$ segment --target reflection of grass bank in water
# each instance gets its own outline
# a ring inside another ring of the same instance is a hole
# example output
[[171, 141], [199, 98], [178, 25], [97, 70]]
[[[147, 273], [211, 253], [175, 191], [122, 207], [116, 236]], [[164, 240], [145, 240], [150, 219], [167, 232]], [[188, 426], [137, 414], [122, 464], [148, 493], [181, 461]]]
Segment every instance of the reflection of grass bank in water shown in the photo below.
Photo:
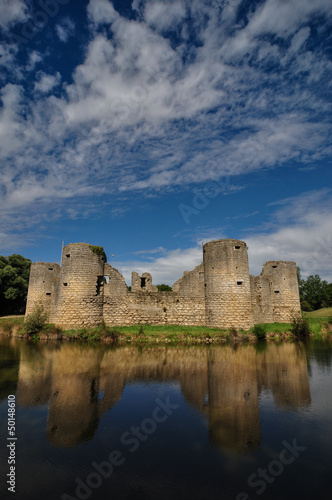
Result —
[[[28, 333], [25, 329], [24, 317], [17, 318], [0, 318], [0, 333], [4, 335], [25, 338], [35, 340], [99, 341], [110, 343], [126, 344], [130, 343], [139, 344], [187, 344], [239, 342], [274, 341], [286, 341], [302, 337], [295, 334], [302, 329], [294, 330], [294, 324], [285, 324], [279, 323], [256, 325], [249, 331], [232, 328], [228, 329], [210, 328], [203, 326], [163, 325], [154, 326], [149, 324], [139, 325], [110, 327], [103, 324], [94, 328], [81, 328], [69, 330], [61, 329], [52, 324], [45, 324], [33, 333]], [[311, 338], [332, 338], [332, 318], [307, 318]]]

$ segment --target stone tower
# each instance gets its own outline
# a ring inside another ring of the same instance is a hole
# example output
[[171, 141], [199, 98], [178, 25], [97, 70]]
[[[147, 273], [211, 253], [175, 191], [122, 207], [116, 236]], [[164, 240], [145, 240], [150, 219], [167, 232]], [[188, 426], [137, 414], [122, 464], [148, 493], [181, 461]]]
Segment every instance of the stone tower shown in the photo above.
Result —
[[273, 322], [289, 323], [292, 321], [293, 317], [301, 313], [298, 284], [296, 264], [295, 262], [277, 261], [270, 261], [264, 264], [261, 276], [266, 277], [270, 280], [271, 288], [273, 315]]
[[62, 261], [59, 284], [57, 305], [57, 309], [55, 317], [55, 323], [61, 326], [69, 328], [83, 326], [96, 326], [101, 323], [103, 315], [103, 301], [104, 269], [105, 259], [104, 255], [99, 255], [93, 251], [97, 248], [85, 243], [70, 244], [63, 248], [62, 257]]
[[207, 242], [203, 247], [203, 254], [205, 281], [206, 326], [212, 327], [227, 328], [232, 327], [248, 329], [254, 325], [251, 301], [249, 271], [247, 247], [246, 242], [230, 239]]
[[32, 313], [38, 305], [42, 305], [44, 309], [50, 316], [49, 320], [52, 321], [52, 314], [54, 298], [56, 286], [60, 273], [60, 265], [53, 263], [47, 263], [39, 262], [31, 264], [26, 311], [27, 315]]

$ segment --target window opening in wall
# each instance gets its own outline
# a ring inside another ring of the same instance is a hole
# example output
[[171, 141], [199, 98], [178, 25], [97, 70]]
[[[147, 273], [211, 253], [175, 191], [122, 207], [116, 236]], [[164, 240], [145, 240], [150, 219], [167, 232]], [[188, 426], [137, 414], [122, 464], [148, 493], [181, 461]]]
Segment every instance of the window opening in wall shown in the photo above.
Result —
[[146, 278], [144, 277], [142, 278], [141, 279], [141, 288], [144, 288], [146, 285]]
[[238, 250], [242, 247], [238, 246], [233, 247], [237, 250]]
[[277, 265], [273, 265], [272, 268], [277, 268]]
[[63, 283], [63, 286], [68, 286], [68, 283]]
[[108, 284], [110, 279], [110, 277], [106, 275], [105, 277], [104, 275], [104, 283]]
[[70, 258], [70, 254], [66, 254], [66, 257], [69, 258]]
[[48, 268], [49, 271], [53, 271], [53, 268]]
[[237, 285], [242, 285], [243, 283], [243, 281], [237, 281]]
[[46, 293], [47, 296], [51, 296], [51, 293]]
[[96, 290], [96, 294], [97, 296], [100, 295], [101, 289], [103, 287], [104, 281], [104, 276], [98, 276], [97, 279]]
[[279, 291], [274, 291], [275, 294], [279, 294], [281, 292]]

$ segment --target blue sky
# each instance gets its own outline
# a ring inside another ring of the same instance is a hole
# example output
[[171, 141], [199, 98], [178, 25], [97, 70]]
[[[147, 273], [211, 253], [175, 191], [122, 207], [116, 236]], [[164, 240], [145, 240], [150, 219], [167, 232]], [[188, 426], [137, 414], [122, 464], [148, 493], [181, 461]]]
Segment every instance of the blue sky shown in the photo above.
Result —
[[295, 260], [301, 267], [304, 276], [317, 273], [332, 282], [332, 148], [331, 144], [332, 6], [330, 0], [113, 0], [0, 0], [0, 254], [20, 253], [34, 261], [59, 262], [62, 243], [85, 242], [104, 246], [109, 262], [123, 273], [129, 284], [131, 271], [152, 273], [154, 283], [172, 283], [202, 260], [201, 244], [212, 239], [236, 238], [245, 240], [249, 247], [250, 271], [257, 276], [266, 260]]

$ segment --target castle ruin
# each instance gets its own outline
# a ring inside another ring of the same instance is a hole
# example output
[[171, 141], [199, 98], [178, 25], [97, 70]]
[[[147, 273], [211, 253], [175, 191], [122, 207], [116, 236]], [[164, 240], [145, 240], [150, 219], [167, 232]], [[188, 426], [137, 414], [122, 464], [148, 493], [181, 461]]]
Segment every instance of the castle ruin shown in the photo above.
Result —
[[102, 248], [83, 243], [69, 244], [63, 248], [61, 267], [54, 263], [35, 263], [31, 265], [26, 314], [30, 314], [40, 303], [49, 315], [49, 321], [65, 328], [91, 327], [100, 325], [102, 321], [111, 326], [142, 324], [161, 325], [170, 324], [227, 328], [233, 327], [247, 329], [258, 323], [271, 323], [275, 322], [288, 323], [301, 312], [296, 267], [295, 262], [271, 261], [264, 264], [261, 274], [256, 277], [249, 274], [247, 244], [242, 241], [230, 239], [207, 242], [203, 247], [203, 262], [191, 271], [185, 271], [183, 276], [173, 286], [171, 292], [160, 292], [152, 283], [151, 273], [144, 273], [140, 277], [137, 272], [132, 272], [132, 286], [129, 292], [124, 277], [106, 261], [105, 253], [95, 250]]

